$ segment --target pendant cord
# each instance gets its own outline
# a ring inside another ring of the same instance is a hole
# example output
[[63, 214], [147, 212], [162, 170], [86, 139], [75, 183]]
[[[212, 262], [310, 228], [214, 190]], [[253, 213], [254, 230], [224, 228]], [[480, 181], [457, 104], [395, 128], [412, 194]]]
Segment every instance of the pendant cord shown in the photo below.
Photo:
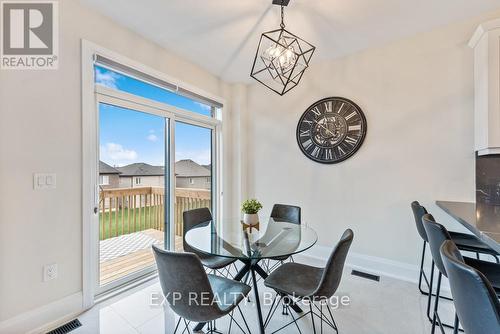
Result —
[[281, 5], [281, 21], [280, 25], [281, 29], [284, 29], [285, 28], [284, 19], [284, 7], [285, 6]]

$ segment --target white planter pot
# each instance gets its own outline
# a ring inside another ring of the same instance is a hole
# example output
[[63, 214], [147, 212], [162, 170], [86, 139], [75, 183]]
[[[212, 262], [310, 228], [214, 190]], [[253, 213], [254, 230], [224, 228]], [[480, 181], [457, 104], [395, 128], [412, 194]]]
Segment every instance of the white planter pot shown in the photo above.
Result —
[[246, 214], [245, 212], [243, 219], [244, 223], [247, 225], [252, 226], [258, 224], [259, 222], [258, 214]]

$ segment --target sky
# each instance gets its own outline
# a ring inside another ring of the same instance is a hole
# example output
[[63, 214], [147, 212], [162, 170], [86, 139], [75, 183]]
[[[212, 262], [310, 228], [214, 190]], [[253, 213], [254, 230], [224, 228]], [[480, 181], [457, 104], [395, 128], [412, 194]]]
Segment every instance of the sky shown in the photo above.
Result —
[[[165, 165], [165, 129], [167, 120], [163, 117], [105, 104], [101, 104], [99, 108], [100, 142], [100, 159], [112, 166], [122, 166], [137, 162], [143, 162], [153, 165]], [[210, 107], [174, 93], [106, 69], [96, 66], [95, 73], [96, 83], [104, 86], [134, 94], [205, 115], [210, 115]], [[200, 164], [210, 164], [211, 136], [211, 130], [183, 123], [177, 122], [175, 130], [175, 139], [176, 149], [175, 160], [190, 159]]]

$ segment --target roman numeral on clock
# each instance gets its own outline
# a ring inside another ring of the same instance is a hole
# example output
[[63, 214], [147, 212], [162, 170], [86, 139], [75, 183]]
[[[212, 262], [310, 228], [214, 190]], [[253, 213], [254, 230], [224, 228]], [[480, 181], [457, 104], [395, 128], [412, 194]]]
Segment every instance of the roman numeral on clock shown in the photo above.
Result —
[[345, 142], [351, 144], [351, 145], [355, 145], [357, 143], [357, 139], [356, 139], [352, 137], [348, 136], [345, 138]]
[[333, 110], [333, 105], [332, 101], [328, 101], [324, 104], [326, 112], [331, 113]]
[[332, 160], [333, 158], [333, 153], [332, 149], [327, 149], [325, 152], [325, 159], [328, 160]]
[[313, 144], [313, 143], [311, 139], [308, 139], [308, 140], [302, 143], [302, 145], [307, 151]]
[[321, 112], [317, 106], [311, 109], [311, 110], [316, 116], [320, 116], [321, 114]]
[[320, 147], [316, 146], [311, 153], [311, 155], [312, 155], [317, 158], [318, 158], [318, 157], [320, 154], [322, 149]]
[[360, 131], [361, 129], [361, 125], [359, 124], [355, 125], [351, 125], [348, 127], [348, 131]]
[[347, 120], [348, 120], [355, 116], [356, 114], [356, 113], [354, 110], [353, 112], [349, 114], [349, 115], [344, 118]]
[[310, 137], [311, 131], [310, 133], [310, 129], [306, 130], [301, 130], [300, 132], [300, 136], [303, 137]]

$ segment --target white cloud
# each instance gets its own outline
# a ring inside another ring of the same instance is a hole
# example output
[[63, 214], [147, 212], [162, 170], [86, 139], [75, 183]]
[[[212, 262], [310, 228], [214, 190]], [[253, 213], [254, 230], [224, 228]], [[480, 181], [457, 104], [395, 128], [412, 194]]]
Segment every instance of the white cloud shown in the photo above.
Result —
[[211, 150], [207, 149], [208, 150], [186, 151], [176, 151], [176, 155], [175, 160], [177, 161], [185, 159], [190, 159], [196, 162], [201, 165], [206, 165], [211, 163]]
[[117, 85], [116, 83], [120, 76], [116, 73], [112, 72], [103, 72], [99, 69], [96, 69], [95, 74], [95, 79], [97, 84], [107, 87], [117, 89]]
[[129, 163], [137, 159], [138, 155], [136, 151], [124, 148], [122, 145], [114, 143], [109, 142], [100, 147], [100, 159], [108, 162], [112, 165], [121, 166], [125, 164]]
[[194, 102], [195, 104], [199, 106], [206, 111], [209, 112], [211, 111], [211, 106], [195, 101]]
[[146, 137], [147, 139], [148, 140], [152, 142], [156, 142], [158, 139], [158, 137], [156, 135], [151, 133], [152, 134], [150, 134]]

